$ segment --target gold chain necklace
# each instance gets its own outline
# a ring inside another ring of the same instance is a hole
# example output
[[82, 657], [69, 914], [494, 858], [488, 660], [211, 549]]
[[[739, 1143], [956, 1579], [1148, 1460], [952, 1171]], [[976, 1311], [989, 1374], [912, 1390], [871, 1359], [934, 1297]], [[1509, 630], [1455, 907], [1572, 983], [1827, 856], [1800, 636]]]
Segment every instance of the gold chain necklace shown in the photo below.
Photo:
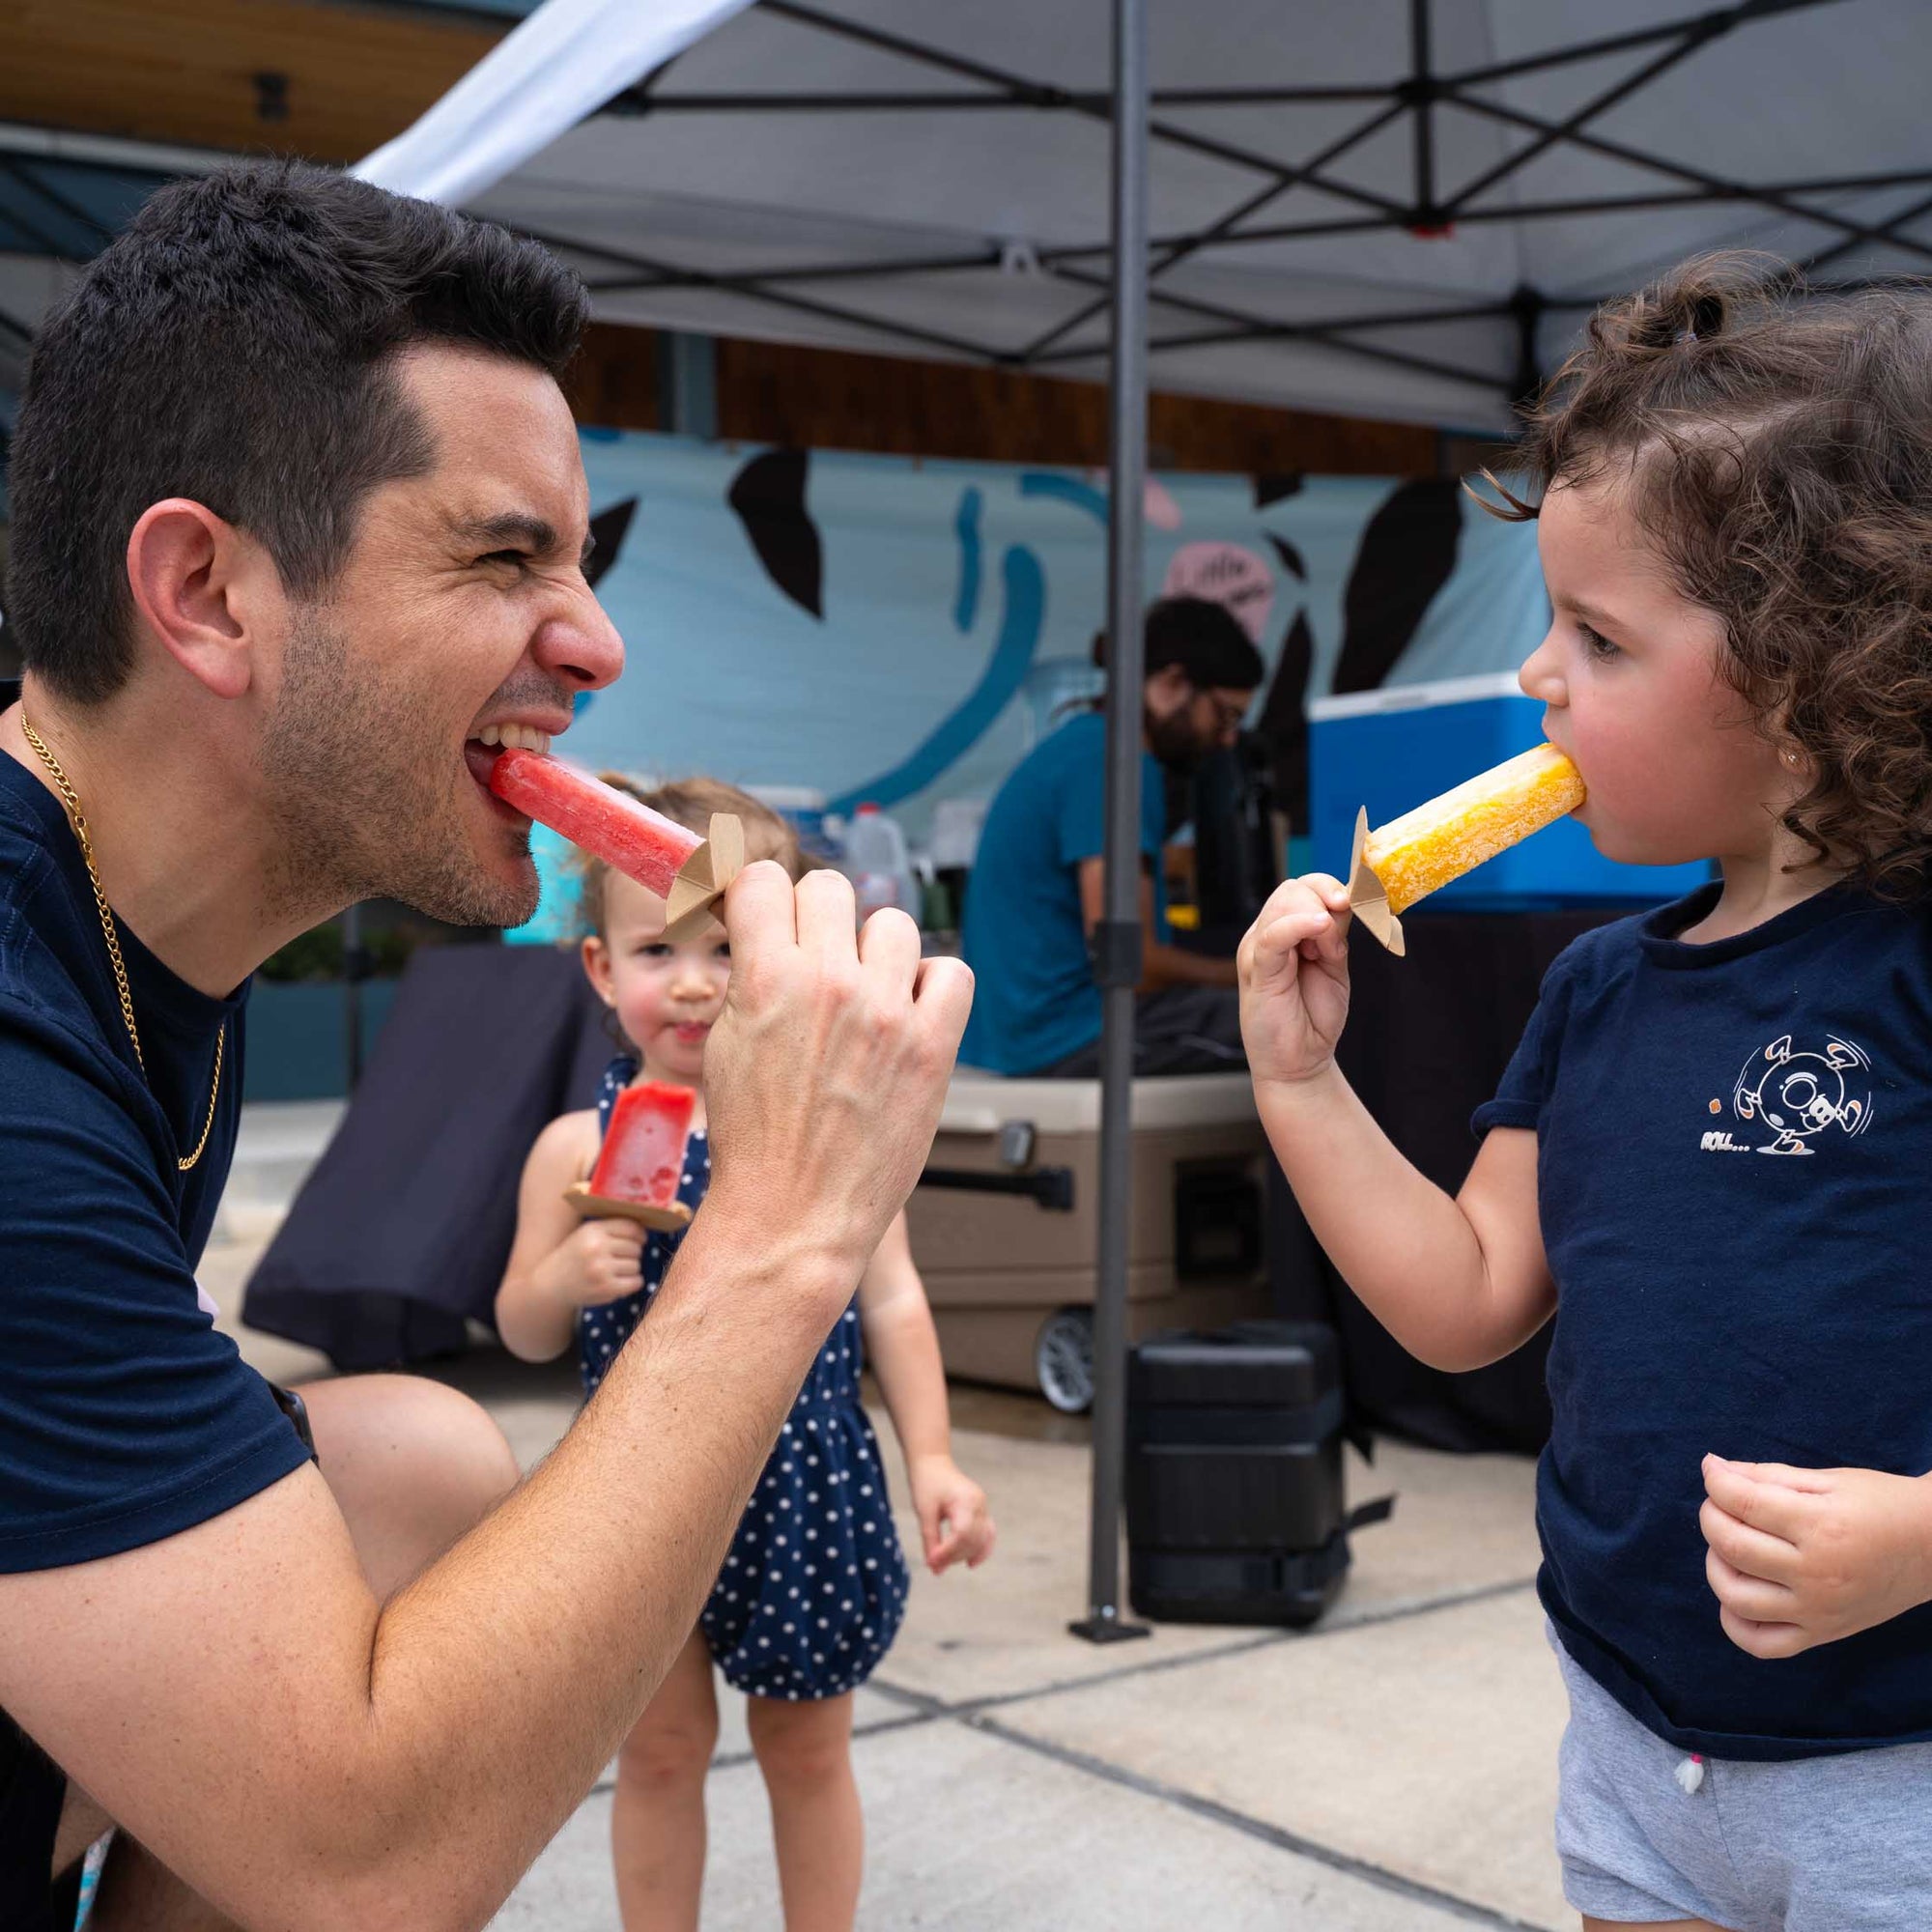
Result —
[[[62, 800], [80, 849], [93, 891], [129, 1039], [144, 1076], [146, 1071], [135, 1017], [129, 984], [113, 917], [102, 889], [78, 796], [47, 745], [21, 713], [22, 729], [29, 744], [47, 770]], [[178, 1172], [191, 1172], [201, 1158], [212, 1133], [220, 1088], [226, 1025], [225, 1017], [216, 1038], [215, 1058], [206, 1120], [193, 1152], [177, 1160]]]

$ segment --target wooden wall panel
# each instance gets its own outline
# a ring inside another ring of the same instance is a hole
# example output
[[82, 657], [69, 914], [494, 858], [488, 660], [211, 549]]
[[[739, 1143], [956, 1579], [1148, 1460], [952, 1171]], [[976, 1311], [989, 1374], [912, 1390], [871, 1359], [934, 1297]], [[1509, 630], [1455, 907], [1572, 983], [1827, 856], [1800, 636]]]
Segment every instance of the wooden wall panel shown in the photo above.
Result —
[[[1106, 462], [1106, 394], [1100, 386], [972, 366], [727, 339], [718, 343], [719, 433], [727, 440], [1007, 462], [1098, 466]], [[1150, 447], [1156, 466], [1174, 470], [1433, 475], [1437, 472], [1437, 438], [1433, 429], [1158, 393], [1150, 404]], [[580, 419], [615, 428], [658, 428], [654, 333], [644, 328], [593, 324], [571, 386]]]
[[[314, 0], [7, 0], [0, 71], [0, 118], [99, 133], [255, 153], [296, 154], [342, 163], [358, 158], [410, 125], [501, 38], [466, 21], [440, 22], [433, 14]], [[283, 75], [285, 116], [265, 118], [256, 74]]]

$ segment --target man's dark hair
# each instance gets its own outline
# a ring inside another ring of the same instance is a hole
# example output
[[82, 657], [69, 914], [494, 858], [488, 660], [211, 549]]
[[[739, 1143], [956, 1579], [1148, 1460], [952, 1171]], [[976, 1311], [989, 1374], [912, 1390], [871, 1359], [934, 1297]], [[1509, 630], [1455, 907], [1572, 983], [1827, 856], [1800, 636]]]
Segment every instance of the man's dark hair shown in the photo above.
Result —
[[125, 553], [131, 527], [151, 503], [175, 496], [200, 502], [265, 544], [292, 595], [313, 598], [329, 586], [353, 545], [360, 502], [376, 484], [424, 472], [436, 459], [426, 427], [407, 405], [393, 368], [395, 352], [424, 340], [478, 348], [559, 375], [575, 352], [587, 302], [579, 278], [542, 248], [495, 227], [327, 170], [282, 161], [231, 168], [159, 189], [46, 317], [33, 351], [9, 467], [13, 526], [7, 619], [25, 665], [70, 700], [94, 703], [112, 696], [128, 675], [131, 647]]
[[1148, 608], [1145, 623], [1145, 672], [1151, 676], [1168, 667], [1178, 668], [1198, 689], [1254, 690], [1266, 675], [1263, 659], [1238, 619], [1224, 605], [1204, 598], [1179, 596], [1160, 599]]
[[[1211, 600], [1189, 596], [1160, 598], [1147, 608], [1144, 623], [1144, 671], [1149, 677], [1169, 667], [1178, 668], [1199, 689], [1254, 690], [1265, 677], [1264, 664], [1243, 626], [1228, 608]], [[1104, 630], [1095, 633], [1090, 649], [1093, 663], [1103, 669], [1108, 664], [1108, 633]]]

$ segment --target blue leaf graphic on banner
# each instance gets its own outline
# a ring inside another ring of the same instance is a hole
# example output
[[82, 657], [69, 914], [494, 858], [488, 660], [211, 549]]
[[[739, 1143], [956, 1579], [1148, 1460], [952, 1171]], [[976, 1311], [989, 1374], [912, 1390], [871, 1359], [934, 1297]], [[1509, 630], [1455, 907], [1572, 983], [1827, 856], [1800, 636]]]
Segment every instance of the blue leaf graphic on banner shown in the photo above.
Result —
[[982, 736], [1016, 695], [1033, 661], [1041, 633], [1045, 607], [1045, 580], [1041, 565], [1031, 549], [1013, 545], [1004, 556], [1004, 605], [1000, 633], [987, 666], [972, 692], [906, 759], [883, 775], [829, 800], [828, 810], [848, 815], [863, 801], [889, 807], [926, 788]]
[[982, 577], [983, 550], [980, 526], [983, 498], [979, 488], [968, 488], [962, 495], [955, 521], [955, 528], [960, 548], [960, 581], [954, 614], [955, 627], [962, 633], [969, 632], [977, 618]]
[[1089, 513], [1104, 526], [1108, 520], [1108, 500], [1105, 492], [1078, 480], [1050, 472], [1027, 471], [1020, 475], [1019, 487], [1022, 497], [1058, 499]]

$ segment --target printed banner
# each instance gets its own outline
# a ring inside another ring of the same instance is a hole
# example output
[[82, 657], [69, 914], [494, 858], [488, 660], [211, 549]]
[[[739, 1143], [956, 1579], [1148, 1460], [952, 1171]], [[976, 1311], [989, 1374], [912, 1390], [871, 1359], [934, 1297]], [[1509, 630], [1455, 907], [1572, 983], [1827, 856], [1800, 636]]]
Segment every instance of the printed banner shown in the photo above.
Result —
[[[597, 591], [627, 640], [628, 668], [616, 686], [584, 698], [567, 749], [582, 763], [664, 775], [704, 772], [751, 786], [810, 787], [836, 812], [875, 801], [923, 840], [943, 799], [988, 799], [1069, 698], [1092, 692], [1091, 647], [1104, 617], [1107, 499], [1104, 475], [1072, 470], [730, 447], [653, 435], [586, 431], [582, 440], [598, 539]], [[1511, 668], [1531, 651], [1548, 622], [1532, 527], [1499, 523], [1471, 502], [1455, 480], [1171, 475], [1150, 480], [1146, 501], [1147, 595], [1184, 591], [1226, 601], [1254, 636], [1269, 670], [1250, 722], [1274, 737], [1296, 737], [1309, 696]]]

